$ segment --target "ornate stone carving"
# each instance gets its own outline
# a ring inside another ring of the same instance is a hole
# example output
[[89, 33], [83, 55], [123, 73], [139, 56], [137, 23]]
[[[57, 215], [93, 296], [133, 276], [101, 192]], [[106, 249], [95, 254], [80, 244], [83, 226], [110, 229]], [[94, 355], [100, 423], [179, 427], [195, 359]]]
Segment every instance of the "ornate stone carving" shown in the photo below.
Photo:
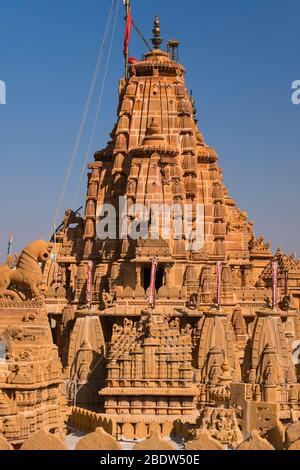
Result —
[[65, 430], [64, 422], [66, 413], [62, 387], [63, 378], [57, 348], [53, 343], [45, 308], [35, 305], [34, 310], [32, 305], [27, 308], [27, 302], [21, 302], [21, 308], [13, 302], [7, 307], [0, 302], [0, 338], [6, 343], [7, 351], [4, 359], [0, 360], [0, 414], [1, 422], [3, 416], [3, 426], [1, 431], [9, 442], [15, 446], [19, 446], [33, 433], [39, 431], [42, 427], [63, 434]]
[[[30, 298], [39, 298], [41, 294], [38, 287], [42, 284], [42, 271], [39, 264], [48, 260], [50, 256], [51, 248], [49, 244], [41, 240], [29, 244], [20, 255], [15, 269], [13, 269], [7, 264], [0, 267], [0, 297], [10, 297], [17, 300], [25, 298], [25, 296], [20, 293], [20, 288], [24, 288], [29, 289]], [[15, 286], [19, 291], [8, 290], [11, 285]]]

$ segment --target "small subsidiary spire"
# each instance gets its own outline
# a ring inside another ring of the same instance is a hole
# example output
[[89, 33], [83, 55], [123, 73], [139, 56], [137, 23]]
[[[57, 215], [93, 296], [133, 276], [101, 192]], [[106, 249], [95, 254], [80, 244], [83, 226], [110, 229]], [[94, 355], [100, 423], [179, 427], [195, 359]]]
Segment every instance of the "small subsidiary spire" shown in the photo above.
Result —
[[157, 15], [156, 16], [154, 21], [154, 25], [153, 32], [154, 36], [152, 37], [151, 41], [154, 47], [154, 49], [159, 49], [163, 41], [160, 35], [161, 32], [160, 27], [160, 21]]

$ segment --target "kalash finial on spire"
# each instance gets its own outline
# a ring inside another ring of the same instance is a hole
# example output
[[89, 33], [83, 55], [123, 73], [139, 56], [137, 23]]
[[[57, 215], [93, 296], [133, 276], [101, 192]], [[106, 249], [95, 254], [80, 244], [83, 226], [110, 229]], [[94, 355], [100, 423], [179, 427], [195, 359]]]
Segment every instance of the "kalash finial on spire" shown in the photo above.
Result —
[[151, 41], [154, 47], [154, 49], [159, 49], [163, 41], [160, 35], [161, 30], [160, 29], [160, 21], [158, 15], [155, 16], [153, 32], [154, 36], [152, 37]]

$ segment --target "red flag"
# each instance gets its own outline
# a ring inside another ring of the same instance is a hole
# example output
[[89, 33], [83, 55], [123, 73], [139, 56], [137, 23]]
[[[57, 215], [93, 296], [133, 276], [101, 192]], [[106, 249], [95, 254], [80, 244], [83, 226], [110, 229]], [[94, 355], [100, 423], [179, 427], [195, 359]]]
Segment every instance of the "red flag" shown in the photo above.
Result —
[[130, 65], [134, 64], [138, 62], [139, 62], [139, 60], [135, 58], [131, 57], [129, 57], [128, 62]]
[[87, 284], [86, 299], [89, 309], [91, 309], [92, 295], [92, 283], [93, 265], [93, 261], [89, 261], [88, 264], [88, 273]]
[[289, 275], [289, 271], [286, 269], [284, 272], [284, 294], [287, 298], [288, 294], [288, 287]]
[[157, 257], [155, 256], [152, 261], [151, 277], [150, 284], [150, 292], [149, 303], [151, 308], [155, 308], [155, 290], [156, 276], [158, 261]]
[[11, 250], [13, 242], [13, 235], [11, 232], [10, 234], [8, 243], [7, 256], [10, 256], [11, 254]]
[[277, 262], [273, 262], [272, 265], [272, 305], [273, 309], [275, 309], [277, 305], [277, 284], [278, 268], [278, 264]]
[[221, 302], [221, 291], [222, 275], [222, 271], [223, 265], [222, 261], [218, 261], [217, 264], [216, 269], [217, 287], [217, 303], [218, 307], [220, 306]]
[[123, 51], [124, 57], [128, 52], [128, 51], [130, 40], [132, 23], [131, 12], [129, 8], [127, 19], [125, 30], [124, 39], [124, 47]]

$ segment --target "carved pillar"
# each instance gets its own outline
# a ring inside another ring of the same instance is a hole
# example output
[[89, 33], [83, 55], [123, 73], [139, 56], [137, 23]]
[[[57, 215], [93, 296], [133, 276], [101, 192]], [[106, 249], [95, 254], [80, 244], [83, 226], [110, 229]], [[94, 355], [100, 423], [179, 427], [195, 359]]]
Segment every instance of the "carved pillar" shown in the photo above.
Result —
[[130, 386], [131, 374], [131, 358], [128, 354], [124, 355], [122, 359], [123, 359], [124, 366], [123, 371], [124, 386]]
[[171, 267], [168, 265], [166, 265], [165, 270], [165, 286], [168, 288], [170, 288], [170, 273]]
[[140, 265], [136, 265], [136, 287], [139, 288], [141, 287], [141, 267]]
[[159, 344], [155, 338], [146, 338], [144, 342], [144, 378], [149, 381], [148, 382], [148, 386], [155, 386], [155, 383], [152, 381], [156, 379], [157, 373], [157, 368], [155, 351]]

